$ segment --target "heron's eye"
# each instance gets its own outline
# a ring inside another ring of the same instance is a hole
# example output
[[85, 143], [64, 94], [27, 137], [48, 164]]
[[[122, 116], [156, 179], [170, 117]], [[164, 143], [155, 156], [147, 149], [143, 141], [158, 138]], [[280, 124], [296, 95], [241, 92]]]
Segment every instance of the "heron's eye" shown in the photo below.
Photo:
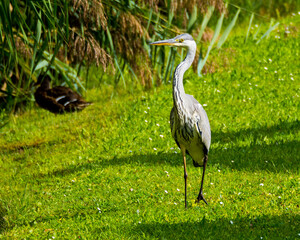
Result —
[[184, 40], [185, 39], [179, 39], [179, 41], [181, 44]]

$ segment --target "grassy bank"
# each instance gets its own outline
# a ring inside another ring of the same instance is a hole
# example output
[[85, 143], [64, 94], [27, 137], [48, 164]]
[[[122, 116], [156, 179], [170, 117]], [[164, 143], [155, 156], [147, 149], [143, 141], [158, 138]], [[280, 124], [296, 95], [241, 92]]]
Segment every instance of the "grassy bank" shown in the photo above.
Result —
[[299, 34], [287, 34], [283, 24], [278, 31], [257, 45], [251, 41], [244, 45], [244, 36], [231, 37], [220, 51], [214, 51], [210, 58], [216, 65], [215, 72], [199, 78], [190, 71], [185, 76], [185, 90], [203, 104], [211, 122], [212, 142], [204, 189], [205, 197], [210, 205], [194, 204], [200, 185], [201, 170], [194, 167], [188, 158], [188, 209], [184, 210], [184, 190], [183, 169], [180, 151], [171, 137], [168, 120], [172, 104], [170, 84], [149, 92], [130, 93], [123, 91], [116, 92], [108, 87], [88, 91], [87, 99], [95, 104], [79, 113], [56, 116], [42, 109], [34, 108], [20, 116], [14, 116], [9, 123], [0, 130], [0, 238], [15, 239], [172, 239], [295, 239], [299, 237], [299, 154], [300, 129], [299, 116]]

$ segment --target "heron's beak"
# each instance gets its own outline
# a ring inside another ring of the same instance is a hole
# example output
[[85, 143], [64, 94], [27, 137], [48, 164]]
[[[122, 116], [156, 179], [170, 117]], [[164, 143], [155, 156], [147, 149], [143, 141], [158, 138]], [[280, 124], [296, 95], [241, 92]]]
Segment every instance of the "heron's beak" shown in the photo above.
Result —
[[172, 46], [178, 44], [178, 42], [173, 39], [166, 39], [168, 40], [163, 40], [150, 43], [150, 45], [165, 45]]

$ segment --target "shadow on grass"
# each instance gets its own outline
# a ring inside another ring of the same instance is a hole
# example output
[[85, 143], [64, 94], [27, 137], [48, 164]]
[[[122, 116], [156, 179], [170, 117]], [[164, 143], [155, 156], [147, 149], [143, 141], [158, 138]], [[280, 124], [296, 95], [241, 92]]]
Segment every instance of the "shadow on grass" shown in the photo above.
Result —
[[0, 235], [7, 227], [7, 223], [4, 217], [6, 216], [7, 212], [7, 211], [2, 203], [0, 201]]
[[[233, 142], [242, 137], [247, 139], [251, 137], [252, 141], [251, 146], [243, 147], [234, 147], [226, 149], [211, 149], [209, 156], [208, 166], [216, 166], [219, 168], [227, 168], [246, 171], [259, 171], [261, 170], [273, 172], [297, 172], [298, 164], [300, 160], [299, 150], [299, 141], [292, 141], [283, 143], [279, 142], [271, 144], [267, 144], [262, 140], [267, 136], [270, 140], [275, 133], [275, 131], [284, 134], [292, 134], [300, 128], [299, 120], [291, 123], [281, 123], [281, 125], [277, 125], [270, 128], [259, 128], [246, 130], [242, 130], [238, 132], [222, 133], [221, 132], [213, 134], [213, 138], [216, 142], [229, 141]], [[93, 161], [80, 164], [69, 165], [67, 168], [55, 170], [55, 171], [45, 174], [41, 174], [36, 177], [52, 176], [50, 175], [62, 176], [82, 171], [86, 169], [100, 169], [112, 166], [120, 166], [128, 164], [132, 164], [134, 166], [165, 165], [182, 166], [182, 158], [180, 153], [159, 153], [155, 154], [144, 154], [137, 155], [133, 154], [125, 157], [117, 157], [110, 159], [100, 159]], [[190, 158], [188, 158], [188, 163], [189, 167], [192, 167], [192, 162]]]
[[[250, 147], [244, 147], [225, 149], [221, 149], [212, 151], [209, 156], [208, 168], [208, 172], [211, 165], [220, 168], [227, 168], [245, 171], [257, 171], [282, 172], [297, 173], [300, 159], [298, 152], [299, 142], [295, 141], [292, 141], [284, 144], [262, 145], [254, 145]], [[165, 165], [182, 166], [182, 158], [180, 153], [177, 154], [173, 153], [157, 153], [159, 154], [136, 155], [118, 158], [108, 159], [100, 159], [95, 161], [79, 164], [70, 165], [65, 168], [56, 170], [48, 173], [40, 173], [32, 177], [42, 178], [52, 176], [64, 176], [78, 172], [89, 170], [93, 170], [106, 168], [112, 166], [132, 165], [133, 166], [154, 166]], [[188, 159], [188, 168], [194, 168], [190, 156]]]
[[254, 128], [244, 129], [240, 129], [239, 131], [225, 132], [227, 133], [221, 132], [212, 132], [212, 143], [216, 142], [227, 143], [242, 141], [246, 139], [251, 139], [252, 144], [256, 144], [264, 140], [265, 137], [269, 138], [267, 139], [271, 139], [276, 135], [291, 135], [300, 130], [300, 121], [298, 120], [294, 120], [296, 121], [288, 122], [280, 121], [279, 123], [271, 126], [270, 127], [264, 126]]
[[[212, 133], [212, 144], [215, 142], [219, 142], [223, 143], [230, 142], [243, 141], [243, 139], [252, 139], [250, 146], [242, 147], [233, 147], [226, 149], [224, 148], [210, 149], [208, 165], [218, 165], [218, 167], [229, 168], [240, 170], [252, 171], [263, 170], [274, 172], [297, 172], [299, 160], [300, 160], [299, 149], [299, 141], [294, 140], [284, 143], [279, 141], [268, 145], [264, 140], [265, 138], [272, 139], [276, 133], [276, 135], [280, 134], [285, 135], [293, 134], [300, 130], [300, 121], [295, 121], [293, 122], [281, 122], [278, 124], [271, 127], [265, 127], [248, 129], [235, 132], [224, 133], [220, 132], [216, 133]], [[126, 157], [116, 158], [98, 163], [103, 167], [109, 165], [136, 164], [155, 165], [166, 164], [182, 166], [182, 158], [180, 153], [157, 153], [159, 154], [145, 155], [135, 155]], [[190, 158], [188, 160], [188, 164], [192, 167], [192, 162]]]
[[296, 215], [286, 214], [287, 215], [273, 216], [269, 216], [265, 215], [260, 217], [252, 218], [251, 217], [247, 218], [225, 219], [220, 219], [216, 221], [208, 221], [204, 218], [198, 222], [170, 223], [152, 223], [140, 224], [131, 230], [138, 236], [142, 236], [147, 239], [215, 239], [295, 239], [299, 237], [299, 228], [300, 216]]
[[[298, 165], [300, 158], [298, 150], [299, 142], [295, 141], [282, 144], [274, 144], [268, 145], [264, 144], [258, 145], [254, 145], [250, 147], [239, 147], [227, 149], [215, 149], [209, 153], [209, 158], [208, 165], [216, 165], [222, 168], [228, 168], [240, 170], [253, 171], [264, 170], [274, 172], [284, 172], [288, 171], [293, 172], [297, 172]], [[135, 155], [126, 157], [116, 158], [99, 162], [99, 168], [103, 167], [115, 165], [133, 164], [134, 165], [166, 165], [182, 166], [182, 158], [180, 153], [177, 154], [173, 153], [157, 153], [159, 154], [143, 155]], [[192, 162], [190, 157], [188, 157], [188, 163], [189, 167], [192, 167]]]

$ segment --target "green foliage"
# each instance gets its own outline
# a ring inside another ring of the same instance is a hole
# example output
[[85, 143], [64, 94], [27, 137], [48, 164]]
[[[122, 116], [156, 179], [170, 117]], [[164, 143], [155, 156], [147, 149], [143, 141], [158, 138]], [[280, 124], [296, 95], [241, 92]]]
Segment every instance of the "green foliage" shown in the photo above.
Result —
[[[185, 75], [185, 91], [195, 96], [208, 113], [212, 130], [212, 142], [204, 188], [204, 192], [209, 205], [193, 204], [199, 190], [201, 170], [194, 167], [188, 158], [188, 210], [184, 209], [184, 184], [181, 154], [170, 134], [168, 119], [172, 103], [172, 90], [169, 84], [148, 92], [116, 89], [107, 86], [87, 91], [87, 100], [95, 102], [92, 106], [81, 112], [67, 115], [54, 115], [42, 109], [33, 109], [20, 116], [11, 116], [11, 121], [0, 129], [0, 238], [9, 239], [137, 239], [200, 239], [253, 239], [297, 239], [299, 235], [299, 150], [300, 133], [299, 110], [299, 34], [286, 34], [285, 25], [293, 22], [296, 27], [298, 18], [287, 19], [285, 24], [279, 25], [278, 32], [273, 32], [258, 45], [253, 41], [244, 42], [246, 29], [228, 39], [220, 50], [212, 51], [211, 59], [216, 59], [219, 67], [215, 73], [206, 75], [200, 78], [190, 70]], [[269, 26], [262, 26], [263, 33]], [[248, 34], [253, 35], [255, 27]]]
[[[192, 34], [198, 43], [206, 33], [207, 29], [215, 29], [215, 41], [220, 36], [222, 24], [229, 25], [217, 42], [219, 48], [223, 44], [236, 23], [242, 19], [248, 21], [249, 12], [255, 12], [255, 17], [265, 23], [273, 13], [265, 12], [276, 10], [277, 17], [295, 10], [299, 1], [267, 1], [268, 3], [257, 1], [253, 3], [246, 1], [229, 1], [228, 10], [224, 18], [225, 3], [221, 0], [212, 0], [206, 1], [196, 0], [192, 2], [187, 0], [181, 1], [121, 1], [91, 0], [79, 1], [75, 0], [39, 1], [30, 0], [26, 1], [13, 1], [1, 1], [0, 7], [0, 107], [13, 112], [34, 100], [33, 96], [37, 76], [42, 72], [48, 71], [54, 83], [67, 85], [80, 91], [84, 91], [83, 84], [78, 77], [84, 69], [86, 84], [88, 84], [90, 69], [101, 66], [97, 73], [91, 73], [91, 75], [108, 75], [113, 85], [122, 88], [138, 84], [147, 89], [170, 81], [175, 65], [175, 51], [162, 48], [156, 50], [149, 47], [148, 42], [157, 39], [173, 37], [180, 33], [187, 32]], [[202, 69], [207, 66], [206, 62], [213, 47], [216, 42], [203, 43], [206, 54], [202, 60], [202, 53], [197, 55], [199, 76]], [[254, 36], [260, 35], [260, 28]], [[270, 31], [274, 29], [270, 25]], [[237, 8], [242, 10], [237, 12]]]

